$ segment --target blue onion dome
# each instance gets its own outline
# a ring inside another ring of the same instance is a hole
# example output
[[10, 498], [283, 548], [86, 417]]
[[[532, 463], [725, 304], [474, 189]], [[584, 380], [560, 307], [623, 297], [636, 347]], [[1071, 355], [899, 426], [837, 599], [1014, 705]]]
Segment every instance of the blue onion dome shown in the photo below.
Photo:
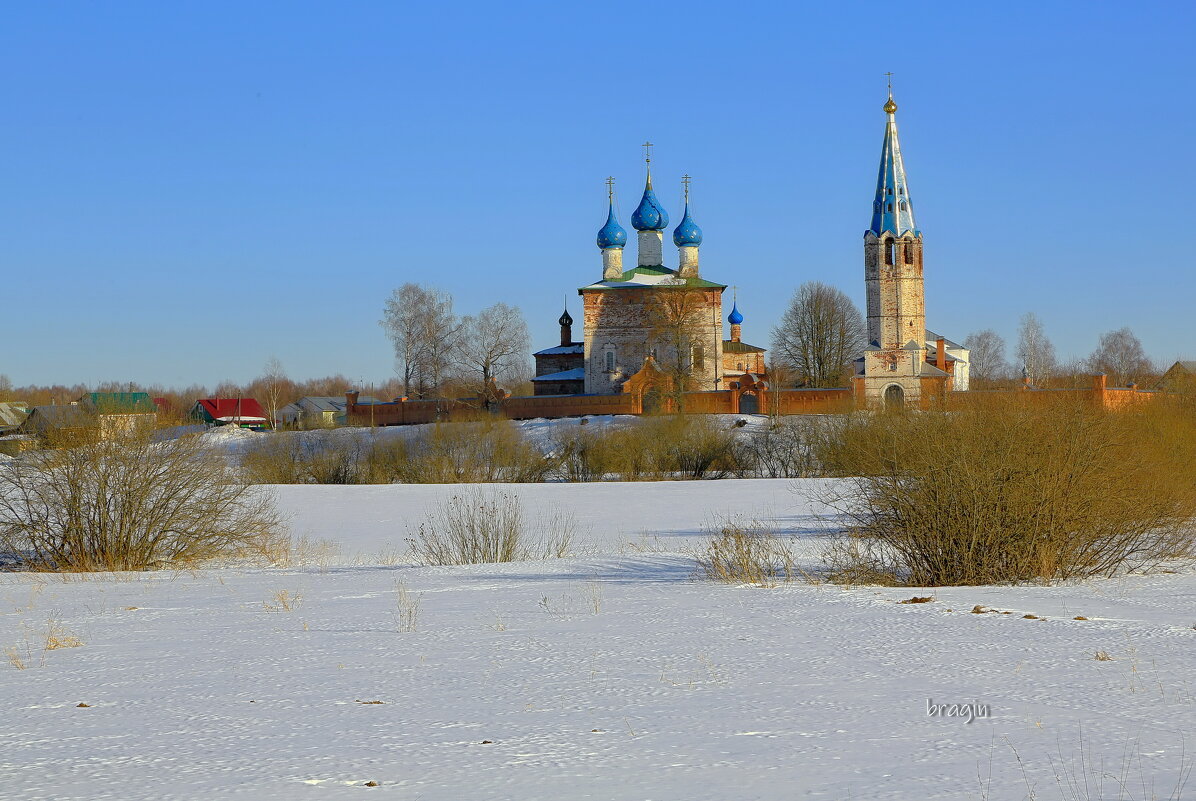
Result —
[[617, 222], [612, 200], [607, 221], [597, 234], [597, 244], [600, 249], [604, 249], [616, 247], [621, 248], [625, 246], [627, 241], [627, 233]]
[[734, 325], [738, 325], [742, 324], [744, 318], [737, 308], [737, 300], [733, 305], [733, 309], [727, 319], [730, 324]]
[[639, 205], [634, 212], [631, 218], [632, 225], [638, 231], [661, 231], [668, 227], [669, 221], [667, 214], [653, 192], [650, 173], [649, 174], [643, 196]]
[[698, 246], [702, 243], [702, 231], [691, 218], [688, 202], [686, 202], [683, 218], [673, 233], [673, 241], [677, 247]]
[[573, 324], [573, 319], [568, 312], [566, 308], [558, 321], [560, 325], [565, 326]]

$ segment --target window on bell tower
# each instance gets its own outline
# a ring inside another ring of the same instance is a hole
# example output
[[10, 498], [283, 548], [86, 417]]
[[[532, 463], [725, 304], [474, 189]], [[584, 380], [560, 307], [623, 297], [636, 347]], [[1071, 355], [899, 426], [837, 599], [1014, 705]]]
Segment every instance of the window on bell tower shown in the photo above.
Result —
[[887, 238], [884, 243], [884, 261], [886, 265], [895, 265], [896, 246], [894, 240], [891, 238]]

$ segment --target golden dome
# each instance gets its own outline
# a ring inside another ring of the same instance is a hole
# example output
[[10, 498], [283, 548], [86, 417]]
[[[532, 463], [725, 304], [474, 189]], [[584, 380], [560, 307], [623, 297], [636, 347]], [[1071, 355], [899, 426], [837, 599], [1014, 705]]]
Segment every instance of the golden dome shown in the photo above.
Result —
[[883, 108], [886, 113], [891, 114], [896, 112], [897, 106], [893, 100], [894, 99], [890, 96], [887, 101]]

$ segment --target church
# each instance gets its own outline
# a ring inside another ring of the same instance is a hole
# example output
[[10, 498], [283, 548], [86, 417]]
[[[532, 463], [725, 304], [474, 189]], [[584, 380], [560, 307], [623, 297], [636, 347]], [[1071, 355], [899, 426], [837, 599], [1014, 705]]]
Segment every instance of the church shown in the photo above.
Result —
[[676, 269], [664, 265], [664, 234], [669, 225], [669, 215], [653, 191], [650, 154], [645, 156], [646, 176], [644, 193], [630, 220], [637, 233], [636, 265], [625, 269], [623, 253], [629, 237], [616, 218], [613, 178], [608, 179], [608, 215], [595, 240], [601, 254], [602, 279], [577, 290], [582, 298], [583, 334], [581, 342], [572, 340], [573, 319], [566, 308], [560, 319], [561, 344], [535, 353], [536, 375], [532, 380], [536, 395], [614, 395], [623, 393], [633, 375], [649, 376], [662, 386], [689, 392], [713, 391], [737, 388], [745, 382], [758, 382], [763, 378], [765, 349], [741, 341], [743, 316], [735, 303], [727, 319], [731, 327], [731, 339], [723, 340], [723, 295], [727, 286], [702, 278], [699, 254], [703, 236], [690, 211], [690, 176], [683, 176], [684, 206], [682, 218], [671, 234], [678, 252]]
[[[633, 390], [642, 394], [644, 381], [673, 386], [684, 392], [704, 392], [749, 389], [748, 400], [768, 390], [764, 349], [741, 341], [743, 316], [735, 303], [728, 317], [730, 339], [723, 339], [723, 295], [727, 287], [703, 277], [699, 254], [703, 236], [690, 211], [690, 176], [682, 177], [684, 204], [681, 222], [671, 232], [678, 254], [675, 269], [664, 265], [664, 237], [670, 218], [653, 191], [650, 152], [646, 152], [646, 179], [643, 195], [630, 220], [637, 234], [636, 264], [625, 268], [623, 254], [629, 236], [617, 219], [612, 178], [608, 180], [608, 215], [596, 238], [602, 261], [602, 279], [579, 289], [583, 309], [582, 340], [573, 340], [573, 319], [566, 308], [560, 318], [561, 344], [535, 353], [536, 376], [532, 379], [536, 396], [615, 395]], [[886, 120], [870, 226], [864, 235], [864, 265], [867, 314], [867, 346], [854, 362], [854, 377], [849, 390], [857, 407], [924, 407], [947, 392], [968, 389], [968, 350], [926, 328], [922, 231], [917, 227], [898, 135], [891, 85], [884, 109]]]

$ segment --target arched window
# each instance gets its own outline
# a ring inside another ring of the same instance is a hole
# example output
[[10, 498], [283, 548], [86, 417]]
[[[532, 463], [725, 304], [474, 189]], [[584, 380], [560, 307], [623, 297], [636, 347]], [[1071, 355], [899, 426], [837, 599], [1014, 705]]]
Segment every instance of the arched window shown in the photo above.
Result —
[[893, 210], [893, 205], [892, 203], [888, 203], [887, 205], [886, 203], [886, 210], [891, 213]]
[[615, 352], [609, 349], [605, 351], [605, 370], [608, 372], [613, 372], [615, 368]]
[[904, 247], [904, 259], [905, 263], [911, 265], [915, 263], [915, 245], [911, 242], [907, 242]]
[[704, 347], [700, 344], [694, 344], [692, 348], [692, 365], [693, 369], [698, 370], [704, 369]]
[[899, 204], [901, 212], [902, 211], [906, 211], [907, 209], [907, 204], [903, 199]]
[[887, 238], [884, 243], [884, 261], [886, 265], [894, 265], [895, 261], [895, 241], [891, 238]]
[[737, 370], [741, 371], [741, 373], [744, 369], [744, 363], [742, 362], [738, 362], [737, 365]]

